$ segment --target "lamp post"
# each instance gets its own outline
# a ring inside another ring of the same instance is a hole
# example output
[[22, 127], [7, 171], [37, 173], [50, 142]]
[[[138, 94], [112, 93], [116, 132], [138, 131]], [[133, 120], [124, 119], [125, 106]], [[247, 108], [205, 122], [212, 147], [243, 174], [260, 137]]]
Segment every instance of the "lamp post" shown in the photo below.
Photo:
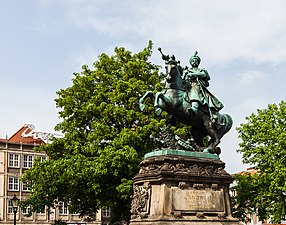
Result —
[[16, 225], [16, 214], [18, 210], [19, 200], [16, 196], [15, 194], [14, 197], [11, 199], [12, 203], [13, 210], [14, 216], [14, 225]]

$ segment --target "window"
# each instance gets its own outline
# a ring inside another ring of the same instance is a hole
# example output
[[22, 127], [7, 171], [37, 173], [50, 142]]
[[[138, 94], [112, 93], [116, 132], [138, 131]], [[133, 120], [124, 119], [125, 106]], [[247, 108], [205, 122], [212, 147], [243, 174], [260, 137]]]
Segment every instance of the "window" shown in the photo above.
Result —
[[66, 205], [67, 204], [63, 202], [59, 202], [59, 206], [58, 207], [59, 211], [59, 215], [67, 215], [68, 214], [68, 210]]
[[9, 164], [8, 162], [9, 167], [14, 167], [19, 168], [19, 154], [17, 154], [9, 153]]
[[13, 213], [13, 207], [12, 202], [10, 199], [8, 202], [8, 213]]
[[38, 214], [44, 214], [45, 212], [45, 208], [43, 209], [39, 209], [35, 212]]
[[30, 189], [27, 184], [27, 182], [23, 182], [22, 185], [22, 190], [25, 191], [30, 191]]
[[[13, 207], [12, 200], [11, 202], [12, 196], [8, 201], [8, 209], [7, 207], [8, 211], [9, 214], [15, 213], [13, 211]], [[17, 214], [19, 210], [19, 206], [17, 212]]]
[[17, 177], [13, 177], [9, 176], [8, 179], [8, 191], [19, 191], [19, 178]]
[[39, 156], [40, 162], [46, 161], [46, 156]]
[[36, 158], [39, 162], [43, 162], [47, 160], [47, 157], [43, 155], [39, 155], [35, 156]]
[[231, 197], [235, 197], [236, 195], [236, 190], [231, 190]]
[[105, 209], [102, 209], [102, 217], [106, 218], [110, 218], [110, 207], [109, 207]]
[[31, 211], [31, 210], [30, 206], [26, 206], [26, 207], [22, 209], [22, 213], [25, 215], [29, 214]]
[[23, 167], [26, 168], [31, 168], [33, 163], [33, 156], [31, 155], [24, 155], [23, 158]]

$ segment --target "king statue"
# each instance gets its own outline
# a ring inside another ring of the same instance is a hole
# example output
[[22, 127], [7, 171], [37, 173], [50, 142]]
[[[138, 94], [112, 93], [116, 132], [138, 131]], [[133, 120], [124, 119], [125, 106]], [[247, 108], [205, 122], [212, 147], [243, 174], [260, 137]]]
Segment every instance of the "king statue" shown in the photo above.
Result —
[[[219, 154], [221, 149], [218, 146], [223, 135], [231, 129], [232, 125], [232, 118], [227, 114], [221, 114], [220, 110], [224, 107], [222, 102], [211, 93], [208, 89], [210, 77], [207, 70], [199, 67], [201, 61], [197, 51], [190, 58], [191, 67], [182, 68], [174, 55], [164, 55], [159, 47], [162, 57], [165, 62], [166, 74], [166, 81], [164, 90], [155, 94], [151, 91], [147, 91], [139, 101], [141, 111], [145, 108], [144, 102], [148, 97], [153, 100], [155, 111], [158, 116], [163, 111], [165, 111], [171, 115], [175, 120], [191, 127], [190, 130], [191, 138], [195, 144], [187, 150], [200, 151]], [[204, 144], [207, 136], [208, 138], [207, 146]], [[186, 143], [189, 141], [184, 141], [182, 142]]]

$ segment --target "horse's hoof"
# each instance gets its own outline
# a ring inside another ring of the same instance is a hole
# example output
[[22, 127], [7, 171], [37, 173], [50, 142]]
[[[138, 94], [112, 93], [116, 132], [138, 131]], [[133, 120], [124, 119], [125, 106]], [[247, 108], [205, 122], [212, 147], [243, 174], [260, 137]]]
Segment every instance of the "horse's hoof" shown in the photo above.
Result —
[[160, 108], [156, 108], [155, 111], [155, 113], [158, 117], [162, 112], [162, 110]]
[[214, 150], [214, 153], [218, 155], [222, 154], [221, 153], [221, 151], [220, 147], [216, 147]]
[[145, 105], [142, 103], [141, 104], [140, 102], [139, 107], [142, 112], [145, 108]]

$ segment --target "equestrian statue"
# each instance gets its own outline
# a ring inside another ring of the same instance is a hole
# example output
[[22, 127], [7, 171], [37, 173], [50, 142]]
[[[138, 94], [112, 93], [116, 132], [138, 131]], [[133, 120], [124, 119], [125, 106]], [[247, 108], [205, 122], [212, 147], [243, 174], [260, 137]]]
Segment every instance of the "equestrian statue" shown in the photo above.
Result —
[[174, 119], [182, 124], [190, 126], [190, 139], [194, 145], [192, 149], [194, 151], [199, 151], [220, 154], [220, 149], [218, 146], [222, 137], [232, 128], [232, 118], [227, 114], [220, 114], [220, 110], [224, 107], [220, 100], [213, 95], [208, 89], [210, 77], [207, 70], [204, 68], [198, 68], [201, 61], [197, 51], [189, 59], [191, 67], [182, 68], [179, 61], [176, 61], [175, 55], [164, 55], [159, 47], [159, 50], [165, 63], [166, 73], [166, 80], [164, 90], [155, 94], [151, 91], [147, 91], [139, 101], [140, 109], [144, 110], [145, 107], [144, 102], [149, 97], [153, 102], [156, 114], [160, 115], [162, 111], [166, 111]]

